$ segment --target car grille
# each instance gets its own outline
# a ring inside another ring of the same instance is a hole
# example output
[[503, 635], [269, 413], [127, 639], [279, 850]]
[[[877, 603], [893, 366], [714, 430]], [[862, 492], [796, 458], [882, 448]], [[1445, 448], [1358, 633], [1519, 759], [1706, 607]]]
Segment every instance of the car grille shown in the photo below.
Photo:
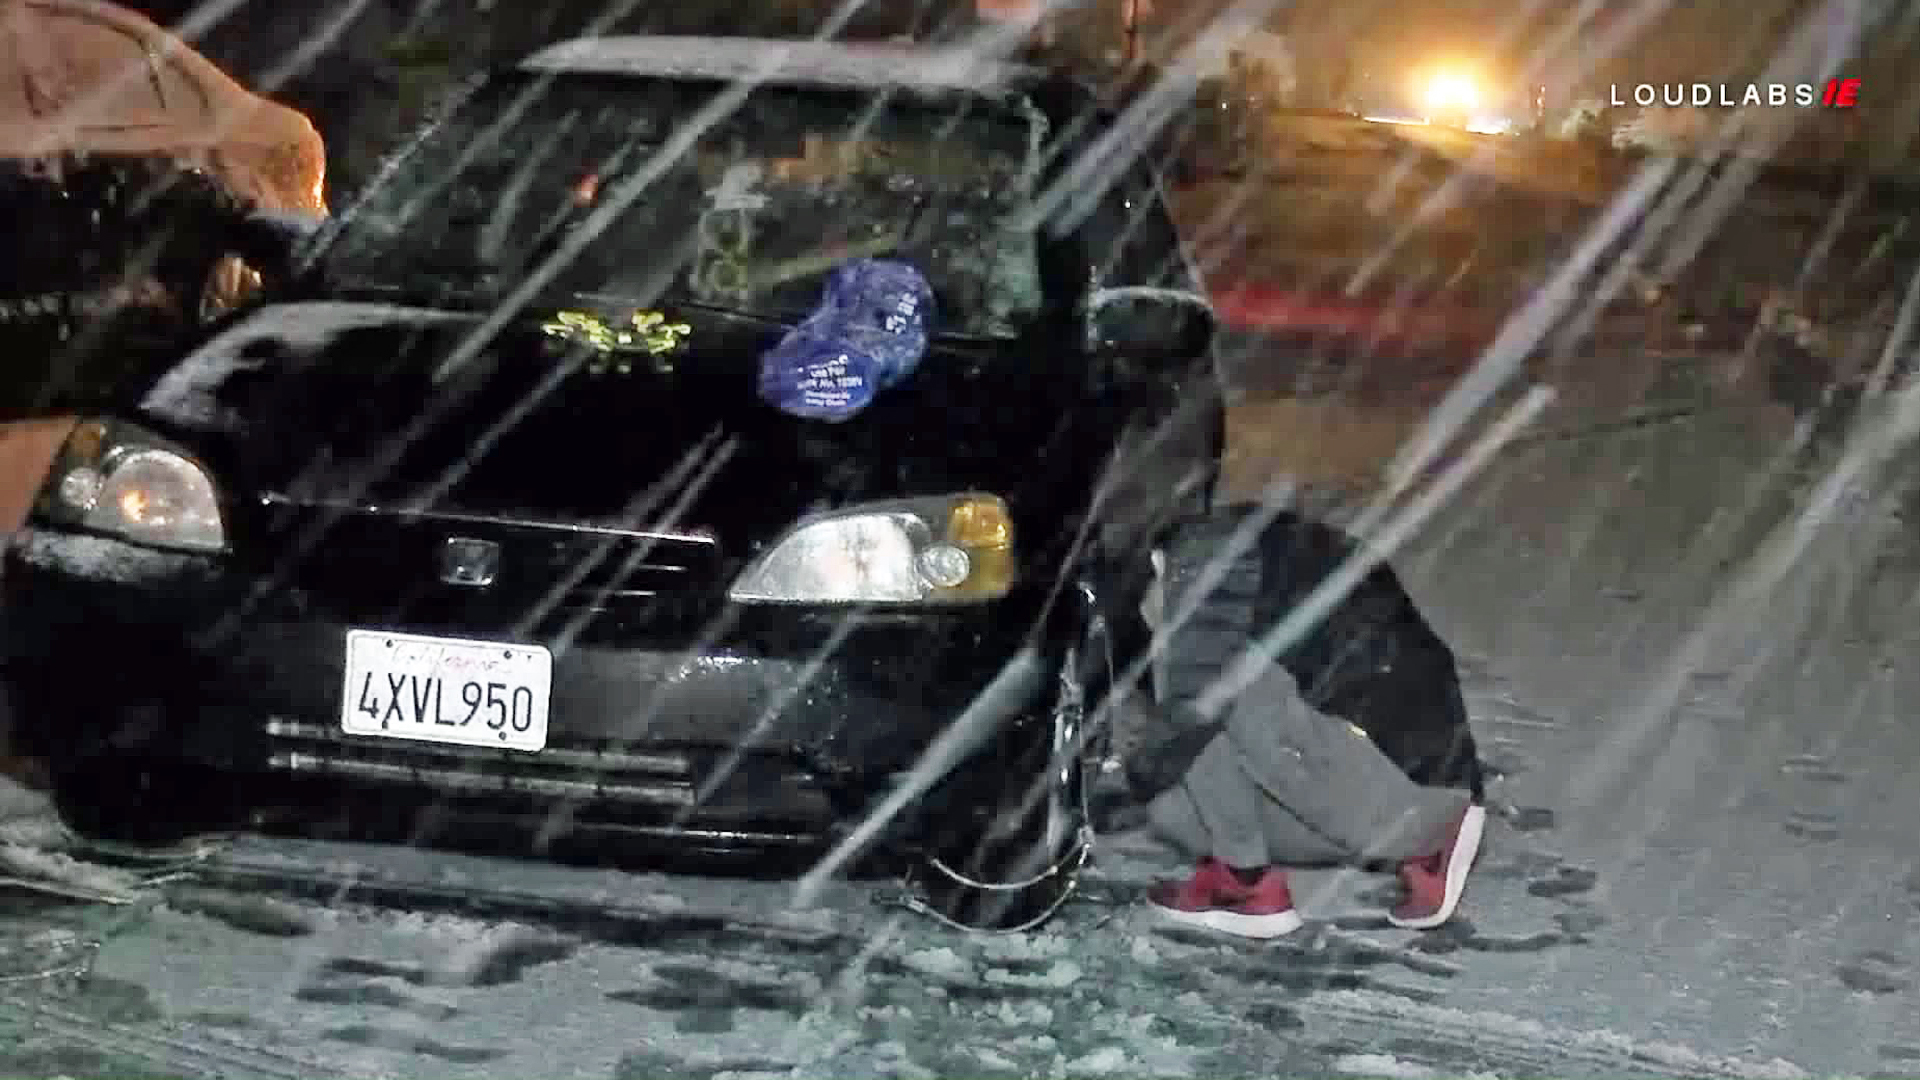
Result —
[[[725, 566], [717, 541], [703, 534], [525, 523], [487, 517], [304, 506], [269, 500], [263, 508], [273, 540], [258, 549], [279, 553], [278, 565], [258, 567], [308, 599], [344, 617], [404, 616], [423, 623], [446, 621], [476, 628], [499, 625], [544, 626], [590, 617], [601, 630], [629, 623], [698, 625], [716, 612], [726, 589]], [[449, 580], [445, 554], [450, 541], [479, 542], [495, 560], [480, 583]]]
[[757, 755], [729, 764], [722, 780], [702, 795], [703, 778], [712, 775], [716, 763], [710, 753], [652, 748], [635, 752], [603, 742], [561, 739], [536, 753], [350, 736], [331, 726], [275, 717], [264, 722], [271, 747], [266, 761], [270, 771], [372, 784], [429, 789], [454, 797], [503, 797], [613, 805], [705, 818], [743, 815], [791, 820], [831, 817], [832, 806], [821, 784], [795, 762]]

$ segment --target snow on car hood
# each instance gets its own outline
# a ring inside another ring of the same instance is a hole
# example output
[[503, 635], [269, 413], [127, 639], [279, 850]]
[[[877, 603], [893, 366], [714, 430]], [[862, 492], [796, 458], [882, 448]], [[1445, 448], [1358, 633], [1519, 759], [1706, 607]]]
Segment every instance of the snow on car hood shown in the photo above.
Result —
[[148, 391], [139, 404], [141, 411], [179, 423], [223, 431], [239, 431], [241, 420], [234, 409], [220, 401], [217, 391], [236, 372], [258, 370], [266, 361], [257, 346], [271, 342], [275, 356], [284, 348], [303, 354], [318, 353], [347, 331], [376, 327], [426, 328], [464, 321], [468, 318], [455, 313], [377, 303], [333, 301], [315, 301], [274, 305], [262, 308], [195, 349]]

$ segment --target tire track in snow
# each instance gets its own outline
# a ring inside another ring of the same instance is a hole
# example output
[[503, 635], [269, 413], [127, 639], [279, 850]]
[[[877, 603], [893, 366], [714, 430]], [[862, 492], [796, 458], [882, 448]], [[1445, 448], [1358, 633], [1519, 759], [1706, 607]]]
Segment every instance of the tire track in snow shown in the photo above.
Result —
[[212, 1034], [204, 1028], [191, 1032], [177, 1030], [167, 1033], [140, 1030], [129, 1024], [83, 1015], [44, 999], [36, 999], [17, 994], [0, 994], [0, 1016], [109, 1058], [158, 1068], [167, 1074], [211, 1080], [316, 1080], [337, 1075], [336, 1069], [284, 1052], [244, 1044]]
[[1373, 1046], [1395, 1039], [1408, 1040], [1461, 1058], [1503, 1058], [1497, 1068], [1519, 1075], [1572, 1077], [1570, 1068], [1591, 1067], [1593, 1077], [1656, 1077], [1677, 1080], [1806, 1080], [1810, 1073], [1782, 1059], [1759, 1061], [1709, 1055], [1669, 1044], [1637, 1040], [1613, 1032], [1565, 1029], [1501, 1014], [1462, 1011], [1363, 990], [1342, 990], [1317, 994], [1296, 1006], [1303, 1018], [1363, 1032]]
[[[1239, 1018], [1248, 1024], [1284, 1037], [1294, 1055], [1307, 1050], [1315, 1060], [1290, 1063], [1289, 1075], [1353, 1073], [1345, 1064], [1396, 1061], [1393, 1073], [1360, 1070], [1359, 1075], [1433, 1076], [1559, 1077], [1568, 1080], [1638, 1078], [1649, 1080], [1805, 1080], [1810, 1075], [1794, 1064], [1780, 1060], [1758, 1061], [1704, 1054], [1681, 1046], [1641, 1040], [1611, 1031], [1562, 1028], [1501, 1013], [1464, 1011], [1439, 1005], [1439, 993], [1406, 986], [1356, 985], [1349, 979], [1328, 979], [1322, 970], [1320, 987], [1273, 1001], [1265, 996]], [[1233, 1001], [1262, 981], [1215, 962], [1180, 966], [1206, 987], [1208, 1001]], [[1379, 955], [1360, 962], [1378, 962], [1395, 950], [1377, 946]], [[1275, 948], [1263, 944], [1243, 951], [1269, 953]], [[1213, 950], [1242, 951], [1215, 943]]]
[[[916, 1056], [936, 1053], [933, 1038], [952, 1039], [958, 1022], [969, 1045], [995, 1033], [980, 1030], [983, 1011], [1095, 1011], [1173, 1031], [1179, 1054], [1232, 1054], [1235, 1066], [1202, 1070], [1217, 1075], [1241, 1074], [1243, 1040], [1272, 1038], [1287, 1061], [1313, 1059], [1311, 1072], [1325, 1073], [1342, 1056], [1388, 1053], [1442, 1076], [1489, 1070], [1500, 1076], [1712, 1077], [1730, 1080], [1795, 1080], [1806, 1075], [1789, 1063], [1721, 1058], [1604, 1031], [1568, 1030], [1498, 1013], [1469, 1013], [1443, 1007], [1434, 984], [1379, 977], [1388, 966], [1445, 979], [1454, 960], [1409, 953], [1355, 934], [1334, 934], [1325, 955], [1249, 958], [1243, 962], [1147, 963], [1126, 955], [1127, 934], [1110, 929], [1097, 904], [1076, 907], [1056, 933], [1033, 940], [1064, 948], [1028, 956], [1013, 945], [938, 935], [915, 941], [916, 951], [875, 964], [874, 1000], [859, 1012], [877, 1016], [905, 1007], [918, 1035], [905, 1040]], [[708, 912], [665, 912], [591, 899], [552, 897], [468, 886], [452, 889], [381, 883], [356, 901], [382, 899], [403, 908], [458, 900], [465, 916], [528, 922], [653, 954], [646, 976], [604, 995], [615, 1004], [668, 1015], [679, 1034], [698, 1042], [722, 1033], [721, 1008], [740, 1021], [791, 1014], [816, 989], [722, 971], [728, 956], [777, 973], [832, 967], [856, 944], [845, 935]], [[163, 1033], [104, 1024], [49, 1003], [4, 997], [0, 1013], [123, 1060], [147, 1062], [180, 1076], [270, 1080], [338, 1073], [308, 1061], [170, 1023]], [[1043, 1054], [1087, 1057], [1090, 1066], [1133, 1067], [1138, 1034], [1101, 1030], [1044, 1050], [1001, 1042], [1014, 1075], [1046, 1075]], [[205, 875], [251, 893], [314, 894], [332, 876], [228, 865]], [[385, 975], [406, 987], [439, 981], [434, 970], [382, 966], [377, 972], [364, 960], [343, 956], [326, 969], [342, 985], [352, 976]], [[1251, 997], [1278, 1010], [1264, 1024], [1251, 1010], [1219, 1006]], [[699, 974], [734, 991], [725, 995], [687, 992]], [[1517, 867], [1529, 878], [1565, 864], [1546, 858]], [[1037, 1021], [1004, 1029], [1002, 1040], [1048, 1028], [1051, 1022]], [[707, 1062], [675, 1059], [676, 1075], [705, 1075]], [[1117, 935], [1083, 957], [1073, 939]], [[363, 1029], [329, 1028], [326, 1035], [351, 1042], [371, 1035]], [[551, 959], [550, 951], [519, 956], [509, 967]], [[808, 1063], [783, 1058], [766, 1063], [782, 1072]], [[960, 1067], [958, 1056], [934, 1056], [946, 1072]], [[879, 1036], [855, 1026], [845, 1033], [870, 1042]], [[871, 929], [856, 913], [852, 930]]]

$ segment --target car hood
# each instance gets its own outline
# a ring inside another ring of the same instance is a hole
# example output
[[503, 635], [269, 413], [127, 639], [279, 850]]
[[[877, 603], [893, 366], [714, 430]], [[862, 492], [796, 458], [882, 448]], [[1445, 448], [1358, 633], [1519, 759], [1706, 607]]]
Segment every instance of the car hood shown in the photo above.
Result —
[[641, 354], [581, 354], [548, 332], [558, 313], [544, 310], [496, 327], [482, 314], [330, 301], [269, 305], [238, 318], [143, 391], [136, 414], [201, 455], [234, 498], [272, 494], [298, 503], [405, 508], [421, 512], [478, 514], [532, 522], [698, 527], [761, 541], [806, 513], [872, 500], [976, 490], [1000, 493], [1031, 524], [1086, 501], [1112, 442], [1085, 365], [1031, 342], [982, 348], [937, 342], [910, 379], [888, 390], [851, 422], [831, 424], [794, 418], [761, 402], [756, 394], [758, 359], [787, 329], [768, 320], [668, 309], [662, 314], [691, 328], [682, 346], [664, 360]]

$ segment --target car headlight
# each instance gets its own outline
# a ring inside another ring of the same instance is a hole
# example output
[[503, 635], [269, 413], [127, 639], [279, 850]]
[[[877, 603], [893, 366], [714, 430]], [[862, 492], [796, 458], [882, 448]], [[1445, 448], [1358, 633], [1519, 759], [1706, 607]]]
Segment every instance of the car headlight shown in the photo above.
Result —
[[75, 428], [52, 472], [40, 503], [41, 513], [56, 523], [107, 534], [152, 547], [198, 551], [224, 551], [227, 542], [217, 493], [206, 471], [185, 452], [154, 435], [130, 425], [90, 421]]
[[1013, 529], [1003, 500], [989, 494], [964, 494], [948, 497], [867, 505], [802, 522], [784, 535], [738, 577], [728, 594], [733, 601], [764, 603], [934, 604], [976, 602], [1005, 596], [1014, 581]]

